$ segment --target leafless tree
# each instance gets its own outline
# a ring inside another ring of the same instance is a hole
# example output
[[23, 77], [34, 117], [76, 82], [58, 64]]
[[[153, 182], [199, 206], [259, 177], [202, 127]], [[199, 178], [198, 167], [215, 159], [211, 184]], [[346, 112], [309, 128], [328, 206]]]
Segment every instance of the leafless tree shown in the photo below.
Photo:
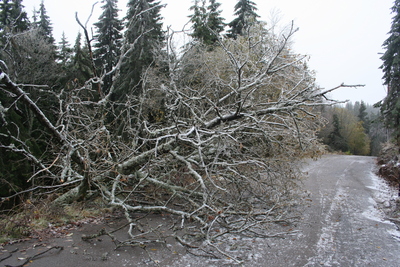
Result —
[[[310, 156], [318, 156], [322, 149], [315, 135], [323, 122], [314, 107], [336, 103], [326, 96], [332, 90], [321, 90], [316, 86], [313, 73], [307, 67], [306, 58], [290, 51], [289, 40], [296, 30], [292, 27], [285, 35], [277, 36], [270, 32], [261, 24], [248, 29], [247, 34], [236, 39], [221, 39], [218, 46], [211, 50], [201, 44], [194, 44], [179, 52], [173, 50], [173, 31], [168, 34], [166, 57], [160, 56], [160, 62], [143, 73], [143, 93], [128, 95], [123, 103], [111, 102], [112, 90], [98, 101], [94, 101], [98, 85], [104, 77], [94, 77], [81, 88], [52, 93], [58, 101], [57, 120], [50, 121], [36, 103], [21, 87], [12, 82], [3, 68], [0, 73], [0, 89], [28, 107], [50, 135], [48, 155], [45, 160], [34, 156], [25, 142], [14, 136], [20, 145], [2, 144], [2, 148], [20, 152], [33, 162], [37, 169], [29, 180], [52, 179], [58, 183], [45, 190], [70, 189], [53, 201], [56, 206], [84, 199], [87, 193], [98, 192], [110, 205], [122, 208], [130, 224], [129, 233], [132, 238], [118, 245], [133, 245], [144, 242], [144, 236], [158, 242], [154, 235], [158, 227], [143, 229], [137, 214], [150, 213], [164, 213], [172, 215], [176, 223], [171, 234], [188, 247], [199, 248], [207, 244], [226, 258], [227, 252], [213, 242], [229, 234], [262, 237], [275, 236], [266, 230], [267, 224], [288, 219], [283, 214], [295, 202], [294, 195], [300, 176], [299, 159]], [[135, 44], [125, 43], [120, 61]], [[8, 107], [0, 106], [1, 118], [5, 120]], [[111, 73], [103, 74], [118, 76], [120, 62]], [[156, 66], [168, 64], [168, 74]]]

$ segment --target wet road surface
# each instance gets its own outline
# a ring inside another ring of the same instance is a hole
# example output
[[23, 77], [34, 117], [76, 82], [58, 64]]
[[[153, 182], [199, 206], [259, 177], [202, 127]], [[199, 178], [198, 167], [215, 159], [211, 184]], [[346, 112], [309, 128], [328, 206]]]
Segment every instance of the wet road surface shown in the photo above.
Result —
[[284, 241], [276, 245], [280, 247], [276, 252], [281, 258], [274, 256], [266, 266], [400, 266], [400, 245], [397, 228], [393, 223], [385, 219], [385, 214], [378, 207], [390, 204], [389, 200], [394, 199], [396, 192], [384, 184], [381, 179], [374, 174], [374, 164], [375, 158], [371, 157], [328, 155], [317, 161], [312, 162], [304, 168], [309, 172], [309, 177], [305, 182], [305, 188], [310, 192], [309, 199], [309, 204], [303, 215], [303, 219], [297, 228], [302, 231], [293, 239]]

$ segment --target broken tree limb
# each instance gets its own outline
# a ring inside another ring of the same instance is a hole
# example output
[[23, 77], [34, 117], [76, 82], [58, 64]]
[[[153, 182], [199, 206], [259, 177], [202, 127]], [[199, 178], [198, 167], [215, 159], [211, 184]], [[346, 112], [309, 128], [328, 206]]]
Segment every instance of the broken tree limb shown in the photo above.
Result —
[[32, 111], [41, 124], [49, 130], [53, 137], [55, 137], [59, 143], [65, 143], [66, 139], [56, 128], [45, 115], [42, 111], [28, 96], [22, 89], [12, 82], [8, 75], [0, 69], [0, 87], [3, 83], [5, 89], [13, 93], [21, 99]]

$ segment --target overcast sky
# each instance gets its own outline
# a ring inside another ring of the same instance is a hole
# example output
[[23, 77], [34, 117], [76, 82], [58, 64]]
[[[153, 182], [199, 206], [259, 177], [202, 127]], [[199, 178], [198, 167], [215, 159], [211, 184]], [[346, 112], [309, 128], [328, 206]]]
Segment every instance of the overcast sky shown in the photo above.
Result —
[[[299, 29], [294, 38], [294, 50], [298, 53], [310, 55], [309, 67], [316, 71], [317, 83], [323, 88], [330, 89], [342, 83], [349, 84], [365, 84], [365, 88], [355, 89], [344, 88], [336, 91], [331, 95], [338, 100], [364, 101], [372, 105], [382, 99], [386, 93], [385, 88], [382, 84], [382, 72], [379, 68], [382, 62], [379, 53], [383, 53], [382, 43], [387, 39], [392, 17], [391, 10], [394, 0], [251, 0], [256, 3], [261, 20], [270, 21], [271, 13], [280, 14], [280, 25], [288, 25], [293, 19], [295, 24]], [[59, 43], [63, 30], [72, 46], [79, 29], [75, 19], [76, 10], [81, 21], [86, 21], [95, 0], [43, 0], [53, 26], [54, 36]], [[160, 0], [168, 6], [162, 11], [165, 26], [170, 25], [173, 29], [180, 30], [188, 20], [189, 8], [192, 4], [193, 0]], [[236, 0], [217, 0], [221, 4], [222, 15], [229, 23], [232, 19], [233, 13]], [[23, 0], [27, 14], [31, 17], [35, 6], [37, 10], [41, 0]], [[120, 17], [125, 16], [127, 0], [119, 0]], [[101, 2], [95, 6], [95, 13], [90, 23], [96, 22], [101, 12]]]

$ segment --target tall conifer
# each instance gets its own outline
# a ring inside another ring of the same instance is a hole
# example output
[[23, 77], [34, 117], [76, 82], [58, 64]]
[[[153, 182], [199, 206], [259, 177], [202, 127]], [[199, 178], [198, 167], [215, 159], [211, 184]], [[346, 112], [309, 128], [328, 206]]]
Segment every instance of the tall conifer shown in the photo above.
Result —
[[196, 39], [201, 40], [208, 45], [213, 45], [218, 39], [219, 34], [224, 30], [224, 18], [220, 17], [221, 12], [219, 8], [221, 4], [214, 0], [210, 0], [209, 6], [206, 6], [206, 0], [198, 1], [200, 0], [195, 0], [194, 5], [189, 9], [193, 11], [193, 14], [189, 16], [193, 25], [193, 32], [191, 36]]
[[194, 4], [190, 8], [190, 9], [193, 13], [193, 14], [189, 16], [192, 26], [193, 31], [191, 34], [192, 37], [196, 39], [204, 39], [206, 31], [207, 31], [206, 24], [206, 13], [205, 0], [194, 0]]
[[155, 58], [154, 53], [162, 48], [165, 36], [162, 27], [162, 18], [160, 14], [161, 8], [163, 7], [160, 3], [153, 0], [130, 0], [128, 4], [128, 10], [126, 18], [126, 28], [125, 37], [129, 44], [135, 44], [133, 49], [126, 57], [121, 67], [121, 72], [118, 84], [113, 99], [119, 99], [129, 92], [135, 91], [139, 93], [141, 89], [141, 77], [143, 70], [152, 64]]
[[36, 27], [38, 27], [39, 31], [50, 44], [54, 44], [55, 43], [55, 39], [53, 37], [52, 30], [53, 32], [52, 24], [50, 20], [50, 18], [47, 14], [46, 7], [45, 9], [44, 1], [42, 0], [39, 10], [38, 11], [37, 10], [38, 20], [35, 24]]
[[72, 50], [68, 41], [66, 37], [64, 31], [61, 38], [61, 40], [59, 43], [59, 51], [58, 55], [59, 59], [60, 60], [63, 67], [67, 67], [67, 65], [71, 62], [72, 52], [74, 50]]
[[389, 128], [393, 129], [398, 144], [400, 145], [400, 0], [395, 0], [394, 5], [391, 10], [395, 14], [392, 20], [391, 28], [389, 32], [390, 36], [383, 44], [383, 46], [386, 50], [384, 54], [381, 58], [383, 60], [382, 69], [384, 74], [383, 76], [384, 84], [387, 85], [388, 89], [387, 95], [382, 102], [381, 107], [381, 112], [385, 123]]
[[[96, 66], [99, 70], [99, 73], [109, 73], [118, 61], [120, 55], [122, 39], [122, 33], [123, 27], [122, 23], [118, 18], [118, 10], [117, 6], [118, 0], [103, 0], [104, 5], [102, 6], [103, 12], [99, 18], [98, 22], [94, 24], [97, 29], [95, 48], [94, 55]], [[103, 84], [103, 92], [108, 92], [109, 89], [112, 83], [112, 76], [110, 75], [105, 77]]]
[[0, 32], [2, 35], [6, 31], [14, 33], [16, 32], [20, 32], [24, 31], [28, 29], [30, 24], [28, 19], [27, 14], [23, 9], [22, 0], [2, 0], [0, 3]]
[[73, 80], [79, 85], [81, 85], [85, 83], [88, 79], [92, 77], [93, 73], [91, 64], [91, 60], [89, 54], [88, 47], [86, 46], [82, 46], [82, 34], [79, 32], [77, 36], [73, 50], [72, 66]]
[[255, 3], [249, 0], [239, 0], [237, 4], [235, 5], [234, 9], [236, 18], [228, 24], [230, 28], [228, 36], [232, 38], [236, 38], [238, 36], [243, 34], [245, 28], [256, 22], [259, 15], [255, 12], [258, 10]]
[[224, 30], [225, 25], [224, 20], [226, 20], [222, 17], [221, 16], [221, 12], [223, 11], [219, 10], [219, 9], [221, 5], [220, 3], [216, 2], [216, 0], [209, 0], [209, 4], [207, 8], [208, 12], [208, 19], [207, 24], [208, 22], [208, 27], [214, 31], [214, 32], [219, 34], [220, 33]]

